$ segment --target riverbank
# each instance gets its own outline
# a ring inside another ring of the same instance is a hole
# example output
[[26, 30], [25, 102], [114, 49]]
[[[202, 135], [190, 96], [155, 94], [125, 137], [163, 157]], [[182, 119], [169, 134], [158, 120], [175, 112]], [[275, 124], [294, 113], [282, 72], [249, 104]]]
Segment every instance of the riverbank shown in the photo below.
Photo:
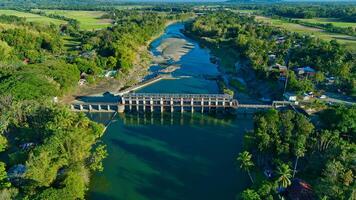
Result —
[[213, 55], [214, 61], [218, 66], [219, 72], [222, 74], [223, 80], [221, 81], [225, 84], [221, 87], [234, 91], [234, 96], [239, 102], [244, 103], [262, 103], [259, 99], [272, 99], [274, 89], [272, 89], [269, 83], [263, 80], [257, 79], [255, 72], [249, 64], [249, 62], [241, 56], [239, 52], [226, 46], [219, 45], [219, 46], [214, 45], [213, 43], [206, 38], [201, 38], [196, 36], [185, 29], [184, 33], [187, 37], [191, 38], [196, 41], [201, 45], [211, 50], [211, 54]]
[[176, 20], [171, 20], [166, 22], [164, 30], [146, 42], [146, 44], [138, 48], [138, 53], [133, 66], [130, 70], [124, 73], [118, 73], [117, 77], [113, 78], [96, 77], [94, 78], [99, 79], [93, 84], [78, 86], [70, 93], [60, 98], [60, 102], [65, 103], [69, 103], [75, 100], [79, 96], [99, 96], [106, 92], [116, 93], [123, 89], [131, 86], [143, 81], [143, 78], [149, 73], [148, 69], [152, 64], [153, 60], [153, 56], [149, 49], [152, 42], [160, 37], [164, 32], [166, 28], [170, 25], [179, 22]]

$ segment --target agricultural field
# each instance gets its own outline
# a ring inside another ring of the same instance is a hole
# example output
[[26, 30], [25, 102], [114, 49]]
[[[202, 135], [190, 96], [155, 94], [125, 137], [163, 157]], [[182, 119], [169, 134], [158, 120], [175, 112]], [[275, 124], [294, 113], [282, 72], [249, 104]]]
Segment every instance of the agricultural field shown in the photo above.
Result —
[[98, 11], [82, 11], [62, 10], [42, 10], [45, 12], [49, 14], [53, 14], [60, 15], [70, 18], [78, 20], [80, 24], [80, 28], [84, 30], [95, 30], [105, 28], [111, 25], [111, 20], [109, 19], [101, 19], [101, 18], [105, 13], [106, 12]]
[[26, 20], [30, 22], [43, 23], [48, 24], [53, 23], [57, 25], [64, 24], [66, 23], [66, 21], [55, 19], [43, 16], [30, 13], [17, 11], [13, 10], [0, 10], [0, 15], [14, 15], [14, 16], [26, 18]]
[[336, 18], [314, 18], [310, 19], [295, 19], [298, 20], [303, 21], [311, 23], [328, 24], [330, 23], [331, 24], [336, 27], [344, 27], [342, 28], [351, 27], [356, 28], [356, 23], [349, 22], [345, 22], [341, 21]]
[[356, 37], [340, 34], [325, 32], [324, 30], [316, 28], [304, 26], [302, 25], [284, 21], [283, 20], [275, 19], [270, 18], [262, 16], [256, 16], [256, 19], [264, 22], [269, 23], [274, 26], [284, 28], [288, 30], [304, 34], [310, 34], [325, 40], [330, 40], [335, 39], [341, 44], [343, 44], [352, 51], [356, 53]]

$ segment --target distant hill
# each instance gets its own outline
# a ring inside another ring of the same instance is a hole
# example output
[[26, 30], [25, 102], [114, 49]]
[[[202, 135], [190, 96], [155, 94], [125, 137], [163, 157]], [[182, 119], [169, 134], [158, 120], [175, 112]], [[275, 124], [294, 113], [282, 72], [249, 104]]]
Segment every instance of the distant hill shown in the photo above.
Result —
[[75, 5], [82, 6], [100, 4], [110, 4], [120, 2], [120, 0], [0, 0], [0, 7], [46, 7], [67, 6], [71, 6]]

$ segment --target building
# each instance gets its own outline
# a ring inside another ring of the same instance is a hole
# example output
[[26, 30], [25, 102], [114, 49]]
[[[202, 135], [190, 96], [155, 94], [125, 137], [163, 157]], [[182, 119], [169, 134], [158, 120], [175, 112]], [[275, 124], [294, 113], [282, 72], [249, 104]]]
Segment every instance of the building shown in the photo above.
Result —
[[272, 54], [268, 55], [268, 57], [270, 62], [274, 62], [276, 59], [276, 55], [275, 54]]
[[277, 64], [274, 65], [270, 67], [270, 70], [278, 70], [279, 74], [279, 80], [285, 80], [285, 78], [287, 75], [288, 70], [286, 66], [282, 65], [281, 65], [277, 63]]
[[296, 68], [295, 70], [296, 74], [300, 76], [315, 76], [316, 71], [312, 68], [309, 66], [307, 66], [305, 67]]
[[285, 99], [285, 100], [294, 102], [297, 101], [297, 96], [293, 93], [287, 92], [283, 94], [283, 96]]

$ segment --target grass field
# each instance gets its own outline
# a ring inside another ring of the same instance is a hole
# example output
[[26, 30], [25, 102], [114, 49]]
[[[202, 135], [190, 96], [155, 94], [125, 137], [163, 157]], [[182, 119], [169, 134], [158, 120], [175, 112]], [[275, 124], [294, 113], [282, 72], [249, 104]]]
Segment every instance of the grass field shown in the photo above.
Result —
[[344, 22], [337, 20], [339, 19], [333, 18], [314, 18], [310, 19], [295, 19], [298, 20], [303, 21], [311, 23], [320, 23], [325, 24], [330, 23], [335, 26], [338, 27], [352, 27], [356, 28], [356, 23], [348, 22]]
[[259, 10], [233, 10], [236, 12], [244, 14], [251, 14], [257, 12], [259, 12]]
[[66, 23], [66, 21], [55, 19], [54, 19], [47, 17], [30, 13], [16, 11], [14, 10], [0, 10], [0, 15], [13, 15], [18, 17], [22, 17], [26, 18], [27, 21], [32, 22], [43, 23], [48, 24], [53, 23], [57, 25], [64, 24]]
[[341, 34], [337, 34], [326, 32], [324, 30], [316, 28], [308, 27], [301, 25], [284, 21], [283, 20], [275, 19], [270, 18], [262, 16], [256, 16], [256, 19], [265, 22], [269, 23], [274, 26], [284, 28], [288, 30], [304, 34], [310, 34], [325, 40], [329, 40], [336, 39], [339, 43], [343, 44], [352, 51], [356, 53], [356, 37]]
[[147, 8], [154, 7], [150, 5], [118, 5], [120, 6], [115, 6], [116, 9], [122, 10], [131, 9], [136, 9]]
[[70, 18], [78, 20], [80, 23], [80, 28], [84, 30], [95, 30], [105, 28], [111, 25], [111, 20], [107, 19], [100, 19], [105, 13], [106, 12], [98, 11], [81, 11], [61, 10], [42, 10], [49, 14], [53, 14], [60, 15]]

